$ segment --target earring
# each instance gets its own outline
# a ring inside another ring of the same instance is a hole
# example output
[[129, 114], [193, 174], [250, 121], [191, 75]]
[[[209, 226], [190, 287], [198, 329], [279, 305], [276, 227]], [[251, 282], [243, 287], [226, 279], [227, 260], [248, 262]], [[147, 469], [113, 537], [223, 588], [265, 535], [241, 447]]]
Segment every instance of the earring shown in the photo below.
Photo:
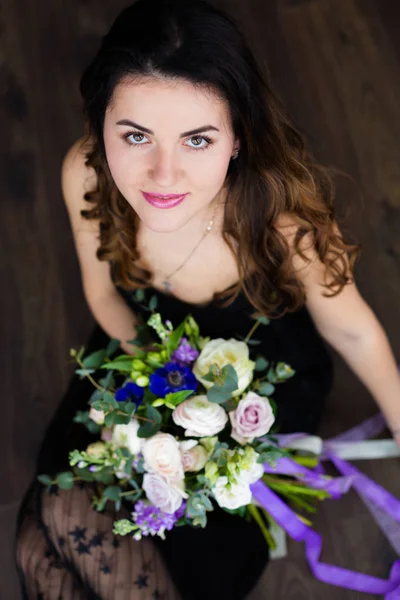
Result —
[[238, 157], [239, 151], [239, 149], [237, 149], [236, 148], [235, 153], [232, 157], [233, 161], [234, 160]]

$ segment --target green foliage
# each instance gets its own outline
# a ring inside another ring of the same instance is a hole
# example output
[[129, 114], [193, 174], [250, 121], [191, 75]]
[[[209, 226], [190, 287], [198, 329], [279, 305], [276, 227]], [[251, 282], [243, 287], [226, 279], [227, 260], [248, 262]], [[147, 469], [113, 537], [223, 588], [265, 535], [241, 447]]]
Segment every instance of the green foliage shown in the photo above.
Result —
[[220, 404], [231, 398], [232, 394], [238, 387], [238, 377], [236, 372], [232, 365], [228, 364], [223, 367], [220, 372], [214, 380], [215, 382], [214, 386], [207, 392], [208, 401]]
[[98, 369], [103, 363], [107, 355], [107, 349], [101, 349], [87, 356], [82, 362], [83, 366], [88, 369]]
[[145, 418], [148, 419], [141, 424], [139, 428], [137, 433], [138, 437], [143, 438], [148, 438], [154, 435], [158, 432], [161, 427], [162, 420], [162, 416], [160, 412], [154, 407], [150, 404], [146, 404], [145, 411]]
[[175, 408], [190, 396], [195, 393], [191, 390], [185, 390], [181, 391], [167, 394], [163, 402], [168, 408], [173, 409]]
[[185, 327], [186, 319], [168, 336], [167, 343], [167, 349], [169, 356], [178, 348], [181, 339], [185, 331]]
[[255, 365], [255, 371], [260, 372], [260, 371], [264, 371], [268, 368], [269, 364], [269, 363], [264, 357], [260, 356], [256, 358]]
[[257, 394], [264, 396], [269, 396], [273, 394], [275, 389], [274, 385], [268, 382], [261, 382], [257, 390]]
[[51, 477], [49, 475], [45, 474], [40, 474], [42, 475], [38, 475], [37, 478], [41, 483], [47, 486], [51, 486], [53, 482]]
[[70, 471], [65, 471], [67, 472], [62, 472], [57, 475], [55, 481], [56, 483], [61, 489], [66, 490], [72, 489], [74, 484], [74, 480], [73, 473]]
[[131, 356], [128, 358], [118, 357], [114, 360], [106, 363], [101, 366], [102, 369], [113, 370], [121, 371], [130, 373], [132, 369], [132, 363], [133, 357]]

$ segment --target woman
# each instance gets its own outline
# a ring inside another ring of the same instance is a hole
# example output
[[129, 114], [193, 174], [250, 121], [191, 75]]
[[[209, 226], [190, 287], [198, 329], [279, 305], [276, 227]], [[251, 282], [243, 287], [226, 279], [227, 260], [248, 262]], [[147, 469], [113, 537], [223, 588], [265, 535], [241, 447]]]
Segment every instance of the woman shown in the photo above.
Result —
[[[62, 167], [62, 186], [81, 267], [83, 291], [97, 324], [86, 352], [105, 346], [110, 337], [121, 340], [121, 349], [133, 355], [138, 322], [146, 313], [134, 290], [143, 289], [147, 298], [156, 294], [161, 314], [176, 324], [190, 311], [206, 336], [227, 338], [247, 335], [255, 312], [270, 316], [270, 325], [257, 329], [260, 353], [291, 364], [297, 375], [276, 390], [279, 430], [316, 432], [326, 398], [332, 386], [332, 367], [325, 341], [341, 353], [376, 398], [394, 430], [400, 427], [400, 386], [394, 358], [385, 335], [370, 308], [360, 296], [351, 275], [359, 247], [345, 243], [335, 220], [331, 179], [328, 171], [313, 162], [302, 140], [264, 80], [241, 33], [229, 17], [204, 2], [140, 0], [119, 15], [80, 81], [88, 134], [68, 151]], [[20, 510], [17, 541], [17, 561], [25, 598], [174, 599], [240, 599], [249, 594], [268, 562], [268, 551], [256, 524], [215, 510], [205, 531], [181, 528], [170, 533], [165, 543], [112, 536], [113, 512], [97, 513], [90, 505], [91, 489], [87, 485], [49, 494], [33, 481]], [[92, 390], [89, 381], [74, 378], [47, 432], [37, 464], [37, 472], [58, 472], [67, 467], [68, 450], [91, 442], [90, 433], [71, 420], [78, 409], [85, 409]]]

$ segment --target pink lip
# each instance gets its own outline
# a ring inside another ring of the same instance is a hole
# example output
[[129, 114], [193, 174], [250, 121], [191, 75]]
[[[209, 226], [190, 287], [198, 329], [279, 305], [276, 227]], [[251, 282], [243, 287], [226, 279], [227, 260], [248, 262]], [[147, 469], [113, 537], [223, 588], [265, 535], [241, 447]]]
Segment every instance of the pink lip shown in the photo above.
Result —
[[179, 205], [185, 198], [188, 194], [180, 195], [176, 195], [170, 194], [161, 196], [161, 197], [146, 193], [142, 191], [142, 193], [147, 202], [148, 202], [153, 206], [157, 208], [172, 208]]

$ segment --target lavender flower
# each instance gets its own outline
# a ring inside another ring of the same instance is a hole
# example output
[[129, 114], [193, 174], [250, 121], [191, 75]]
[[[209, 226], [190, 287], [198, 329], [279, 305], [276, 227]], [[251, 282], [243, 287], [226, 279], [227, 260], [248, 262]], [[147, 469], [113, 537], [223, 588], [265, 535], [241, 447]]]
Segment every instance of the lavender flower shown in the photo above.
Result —
[[135, 539], [140, 539], [140, 536], [157, 535], [164, 539], [166, 530], [171, 530], [174, 526], [178, 519], [182, 518], [184, 511], [181, 506], [175, 513], [170, 514], [162, 511], [156, 507], [143, 501], [138, 501], [134, 506], [134, 512], [132, 512], [132, 517], [135, 524], [139, 527], [139, 531], [134, 535]]
[[183, 337], [177, 350], [173, 354], [172, 359], [184, 364], [189, 364], [193, 362], [198, 358], [199, 352], [189, 344], [187, 338]]

